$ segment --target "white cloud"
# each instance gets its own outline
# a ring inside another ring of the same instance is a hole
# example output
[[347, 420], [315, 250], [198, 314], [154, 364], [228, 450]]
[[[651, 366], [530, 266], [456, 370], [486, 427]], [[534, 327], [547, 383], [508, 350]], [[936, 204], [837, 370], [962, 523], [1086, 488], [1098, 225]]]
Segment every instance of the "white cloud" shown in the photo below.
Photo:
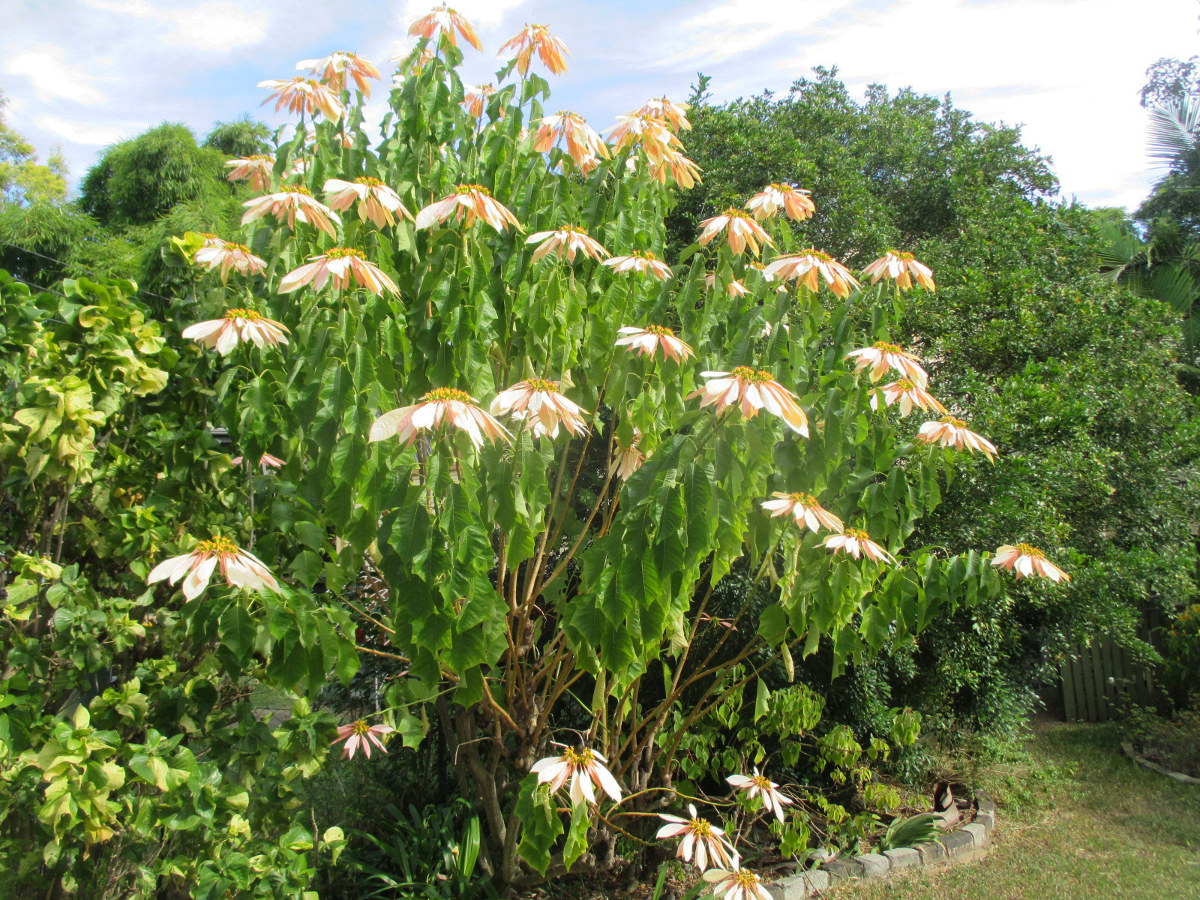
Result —
[[10, 57], [5, 63], [4, 69], [6, 73], [26, 76], [33, 85], [34, 92], [38, 99], [46, 102], [61, 99], [83, 104], [96, 105], [104, 102], [106, 96], [92, 84], [93, 79], [82, 70], [64, 60], [65, 52], [61, 48], [43, 43]]
[[89, 124], [47, 115], [35, 117], [33, 123], [38, 127], [59, 136], [72, 143], [93, 146], [106, 146], [141, 132], [147, 127], [147, 123], [130, 123], [120, 127], [113, 126]]
[[183, 49], [225, 54], [261, 44], [268, 38], [271, 15], [282, 3], [258, 3], [254, 5], [234, 0], [204, 0], [198, 3], [168, 3], [161, 0], [152, 4], [146, 0], [82, 0], [85, 4], [95, 10], [140, 23], [142, 29], [150, 25], [153, 31], [145, 38]]
[[713, 5], [676, 24], [670, 24], [672, 37], [667, 45], [667, 53], [659, 55], [658, 66], [675, 66], [696, 63], [712, 65], [751, 53], [782, 37], [811, 35], [822, 28], [820, 24], [846, 5], [846, 0], [812, 0], [777, 2], [766, 0], [728, 0]]
[[[525, 4], [529, 0], [453, 0], [452, 8], [467, 19], [476, 29], [495, 28], [502, 24], [509, 11]], [[429, 12], [436, 4], [430, 0], [405, 0], [398, 16], [399, 22], [406, 32], [413, 21]]]
[[227, 52], [261, 44], [268, 38], [271, 14], [269, 10], [251, 8], [249, 4], [220, 0], [212, 0], [163, 16], [168, 28], [162, 39], [171, 45], [212, 52]]

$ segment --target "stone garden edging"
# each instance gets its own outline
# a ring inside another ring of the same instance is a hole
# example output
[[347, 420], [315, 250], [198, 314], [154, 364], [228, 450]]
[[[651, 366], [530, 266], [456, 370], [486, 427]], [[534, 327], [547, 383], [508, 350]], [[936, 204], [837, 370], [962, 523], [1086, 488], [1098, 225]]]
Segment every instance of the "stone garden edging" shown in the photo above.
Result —
[[1172, 771], [1149, 760], [1137, 754], [1131, 742], [1126, 741], [1121, 744], [1122, 751], [1135, 763], [1153, 772], [1170, 778], [1184, 784], [1200, 784], [1200, 779], [1181, 773]]
[[973, 861], [986, 857], [995, 825], [995, 805], [985, 792], [977, 791], [975, 795], [976, 814], [972, 823], [941, 834], [936, 840], [913, 847], [836, 859], [810, 870], [787, 877], [766, 886], [773, 900], [803, 900], [846, 880], [882, 878], [901, 870]]

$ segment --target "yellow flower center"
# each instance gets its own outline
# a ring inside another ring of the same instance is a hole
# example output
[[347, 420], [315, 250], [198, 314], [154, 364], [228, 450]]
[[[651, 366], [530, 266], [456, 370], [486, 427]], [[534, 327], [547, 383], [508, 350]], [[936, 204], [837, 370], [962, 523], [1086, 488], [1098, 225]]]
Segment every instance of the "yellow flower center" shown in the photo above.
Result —
[[487, 188], [477, 184], [463, 184], [458, 186], [454, 189], [456, 194], [461, 194], [478, 193], [488, 197], [492, 196]]
[[1045, 559], [1045, 554], [1040, 550], [1033, 546], [1025, 543], [1018, 543], [1016, 548], [1020, 554], [1041, 559]]
[[255, 154], [246, 158], [249, 160], [264, 162], [274, 162], [274, 158], [272, 156], [264, 154]]
[[898, 345], [883, 341], [878, 341], [873, 345], [874, 349], [889, 353], [902, 353], [903, 351]]
[[195, 553], [224, 555], [225, 554], [236, 554], [238, 550], [237, 546], [228, 539], [223, 537], [213, 537], [212, 539], [200, 542], [196, 548]]
[[864, 530], [852, 528], [848, 528], [843, 533], [844, 535], [860, 541], [865, 541], [869, 540], [869, 534]]
[[765, 271], [766, 265], [760, 262], [754, 261], [749, 263], [749, 267], [759, 271]]
[[361, 251], [353, 248], [332, 248], [325, 253], [327, 259], [338, 259], [350, 257], [356, 258], [365, 261], [366, 257]]
[[914, 260], [915, 258], [911, 252], [899, 251], [893, 249], [889, 249], [886, 254], [905, 262]]
[[557, 392], [557, 385], [550, 381], [536, 378], [527, 380], [526, 384], [530, 386], [534, 391], [552, 393]]
[[644, 330], [649, 333], [661, 336], [674, 337], [675, 335], [674, 331], [669, 327], [657, 325], [648, 325]]
[[352, 724], [353, 734], [362, 736], [370, 732], [370, 726], [366, 720], [358, 720]]
[[[759, 882], [757, 875], [744, 869], [739, 869], [733, 876], [733, 881], [736, 887], [749, 888], [758, 884]], [[747, 893], [746, 896], [753, 896]]]
[[383, 187], [384, 183], [380, 180], [372, 177], [359, 177], [355, 179], [355, 184], [361, 184], [376, 188]]
[[821, 251], [809, 248], [800, 252], [797, 256], [808, 256], [823, 262], [828, 262], [832, 261], [832, 257]]
[[228, 308], [224, 315], [224, 319], [242, 319], [250, 321], [257, 321], [264, 318], [261, 314], [253, 310], [241, 308]]
[[729, 208], [721, 214], [724, 216], [742, 219], [752, 219], [751, 215], [747, 212], [734, 208]]
[[223, 250], [230, 252], [236, 252], [249, 254], [251, 251], [247, 246], [235, 242], [225, 241], [223, 244]]
[[770, 183], [769, 188], [782, 192], [790, 193], [794, 190], [792, 186], [779, 183]]
[[200, 236], [206, 239], [213, 240], [217, 240], [220, 238], [216, 234], [208, 233], [200, 233]]
[[586, 768], [591, 766], [595, 761], [595, 757], [592, 751], [589, 749], [576, 750], [572, 748], [565, 748], [562, 758], [573, 768]]
[[587, 235], [586, 229], [576, 226], [568, 225], [563, 227], [559, 230], [563, 233], [569, 233], [574, 234]]
[[772, 790], [772, 783], [765, 775], [757, 775], [750, 778], [751, 784], [763, 790]]
[[653, 261], [658, 259], [652, 251], [635, 250], [630, 255], [635, 258], [643, 259]]
[[472, 402], [471, 397], [463, 391], [451, 388], [437, 388], [428, 392], [421, 398], [421, 402], [441, 402], [456, 401], [469, 404]]
[[322, 85], [317, 80], [313, 79], [301, 79], [300, 82], [311, 87], [315, 89], [320, 88]]
[[703, 839], [711, 838], [713, 836], [712, 825], [706, 820], [697, 818], [689, 821], [689, 826], [692, 833], [697, 837]]
[[736, 380], [758, 384], [771, 383], [774, 381], [772, 373], [760, 370], [755, 370], [749, 367], [743, 366], [738, 366], [732, 370], [731, 374]]
[[897, 388], [904, 392], [906, 392], [914, 389], [915, 387], [914, 383], [910, 380], [906, 378], [900, 378], [895, 384]]
[[798, 504], [808, 508], [815, 508], [819, 506], [817, 499], [812, 495], [807, 493], [797, 492], [787, 495], [791, 500]]
[[967, 423], [964, 421], [951, 416], [945, 416], [940, 419], [940, 422], [944, 424], [948, 424], [958, 428], [963, 428], [967, 427]]
[[291, 185], [282, 187], [281, 191], [285, 193], [291, 193], [300, 194], [311, 197], [312, 195], [311, 191], [306, 187], [302, 185]]

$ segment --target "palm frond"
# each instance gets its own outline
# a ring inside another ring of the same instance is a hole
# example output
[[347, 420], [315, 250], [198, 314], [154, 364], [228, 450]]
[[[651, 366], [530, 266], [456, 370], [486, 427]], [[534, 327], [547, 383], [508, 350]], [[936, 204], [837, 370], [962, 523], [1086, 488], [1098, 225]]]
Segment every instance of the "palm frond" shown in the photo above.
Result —
[[1149, 109], [1150, 119], [1150, 130], [1148, 144], [1148, 154], [1153, 161], [1161, 165], [1172, 168], [1184, 161], [1200, 148], [1200, 98], [1188, 97], [1177, 103]]
[[1145, 282], [1146, 293], [1168, 305], [1177, 312], [1189, 316], [1195, 303], [1200, 297], [1200, 288], [1195, 277], [1186, 264], [1173, 263], [1160, 263], [1152, 267], [1147, 274]]
[[1097, 229], [1097, 245], [1096, 254], [1100, 264], [1101, 272], [1114, 280], [1123, 280], [1130, 271], [1148, 266], [1148, 247], [1129, 226], [1113, 222], [1103, 222]]

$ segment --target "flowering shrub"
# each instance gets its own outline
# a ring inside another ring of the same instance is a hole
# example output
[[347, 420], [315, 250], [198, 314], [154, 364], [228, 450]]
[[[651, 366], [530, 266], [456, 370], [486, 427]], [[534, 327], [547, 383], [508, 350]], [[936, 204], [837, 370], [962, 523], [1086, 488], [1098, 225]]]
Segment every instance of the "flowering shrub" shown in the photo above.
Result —
[[[18, 409], [0, 452], [25, 466], [13, 497], [27, 527], [8, 560], [18, 600], [1, 619], [22, 659], [55, 661], [6, 679], [4, 778], [12, 787], [24, 869], [71, 891], [86, 877], [91, 896], [150, 894], [161, 877], [210, 897], [237, 891], [292, 894], [342, 838], [334, 823], [286, 822], [304, 781], [340, 743], [345, 757], [420, 743], [434, 723], [481, 818], [480, 865], [500, 885], [614, 865], [616, 835], [642, 830], [640, 817], [678, 804], [672, 785], [690, 729], [754, 685], [756, 721], [773, 710], [760, 673], [827, 644], [837, 665], [917, 633], [948, 607], [998, 597], [1001, 580], [983, 556], [903, 550], [918, 518], [937, 505], [957, 449], [987, 449], [986, 439], [931, 437], [905, 415], [942, 407], [917, 355], [889, 342], [888, 322], [905, 289], [933, 289], [928, 270], [901, 253], [873, 268], [874, 287], [819, 250], [805, 249], [792, 224], [820, 214], [820, 198], [788, 185], [770, 185], [749, 207], [713, 218], [673, 266], [661, 261], [672, 198], [699, 176], [685, 154], [686, 108], [662, 98], [628, 115], [604, 144], [577, 113], [544, 114], [548, 86], [535, 67], [564, 71], [566, 47], [542, 26], [530, 25], [504, 47], [514, 52], [490, 90], [464, 88], [455, 70], [474, 30], [444, 8], [413, 26], [419, 43], [400, 63], [378, 141], [367, 134], [361, 106], [376, 70], [351, 53], [313, 62], [314, 75], [263, 84], [301, 121], [274, 159], [229, 168], [264, 192], [247, 203], [242, 235], [182, 235], [167, 252], [194, 268], [194, 293], [163, 326], [105, 319], [105, 341], [137, 339], [119, 354], [121, 378], [100, 378], [109, 350], [80, 352], [84, 374], [49, 387], [38, 367], [62, 368], [51, 347], [28, 355], [6, 342], [7, 403]], [[378, 691], [373, 715], [340, 726], [308, 700], [327, 676], [351, 679], [363, 652], [399, 665]], [[807, 809], [766, 775], [726, 772], [754, 815], [770, 808], [794, 853], [804, 849]], [[98, 476], [102, 448], [131, 513], [81, 526], [80, 483]], [[854, 767], [865, 750], [840, 732], [819, 748], [831, 766]], [[726, 896], [761, 896], [757, 876], [740, 868], [711, 877]], [[254, 695], [266, 687], [292, 707], [290, 719], [264, 715]], [[735, 864], [740, 850], [713, 837], [701, 858]], [[91, 413], [91, 377], [119, 394]], [[213, 442], [223, 428], [243, 461], [236, 467]], [[141, 452], [136, 463], [116, 447], [119, 427]], [[86, 556], [81, 527], [110, 537]], [[367, 599], [349, 591], [366, 574], [380, 585]], [[162, 392], [151, 423], [136, 398]], [[66, 318], [87, 330], [99, 320], [81, 309]], [[69, 676], [56, 663], [74, 654], [87, 662]], [[166, 375], [143, 360], [169, 356]], [[24, 300], [4, 308], [20, 324]], [[95, 628], [112, 637], [88, 649]], [[890, 365], [897, 381], [875, 385]]]

